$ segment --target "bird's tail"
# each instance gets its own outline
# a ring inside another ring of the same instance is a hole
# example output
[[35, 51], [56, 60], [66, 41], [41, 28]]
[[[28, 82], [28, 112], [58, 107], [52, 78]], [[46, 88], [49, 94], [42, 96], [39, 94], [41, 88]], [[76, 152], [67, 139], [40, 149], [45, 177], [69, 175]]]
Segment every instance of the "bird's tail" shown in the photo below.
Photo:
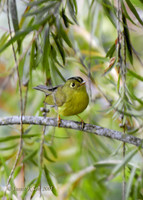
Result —
[[37, 85], [39, 86], [33, 87], [33, 89], [39, 90], [47, 94], [47, 95], [50, 94], [52, 93], [50, 92], [54, 92], [57, 88], [58, 87], [54, 87], [50, 88], [44, 85]]
[[35, 87], [32, 88], [38, 90], [39, 90], [45, 93], [49, 93], [48, 90], [49, 92], [49, 88], [47, 86], [43, 85], [39, 85]]

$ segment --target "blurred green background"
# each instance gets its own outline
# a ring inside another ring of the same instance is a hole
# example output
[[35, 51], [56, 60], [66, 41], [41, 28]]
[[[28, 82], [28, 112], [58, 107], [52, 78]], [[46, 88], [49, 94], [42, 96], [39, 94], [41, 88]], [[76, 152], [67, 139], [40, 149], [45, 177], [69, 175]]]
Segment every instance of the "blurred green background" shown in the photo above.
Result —
[[[117, 49], [117, 5], [118, 1], [98, 0], [91, 1], [89, 0], [68, 0], [62, 1], [58, 0], [50, 1], [43, 0], [25, 1], [16, 1], [12, 0], [7, 3], [3, 0], [0, 0], [0, 6], [0, 109], [0, 117], [20, 115], [20, 100], [18, 79], [15, 67], [16, 67], [12, 49], [13, 43], [16, 53], [21, 83], [24, 111], [24, 115], [39, 116], [43, 116], [39, 108], [43, 106], [44, 94], [31, 88], [44, 83], [50, 87], [63, 84], [66, 79], [72, 76], [81, 76], [86, 82], [87, 90], [90, 97], [90, 102], [87, 108], [80, 116], [85, 122], [120, 131], [142, 138], [143, 100], [142, 85], [143, 77], [143, 64], [142, 60], [143, 56], [142, 43], [143, 31], [142, 27], [143, 23], [143, 3], [139, 0], [130, 1], [128, 0], [122, 1], [121, 13], [125, 20], [121, 19], [120, 26], [122, 37], [121, 41], [122, 65], [125, 69], [125, 86], [123, 83], [123, 76], [121, 68], [118, 64]], [[41, 138], [43, 130], [43, 126], [23, 125], [24, 131], [23, 146], [20, 158], [12, 179], [16, 188], [29, 188], [15, 194], [14, 185], [10, 182], [9, 194], [7, 191], [7, 198], [37, 199], [88, 200], [100, 200], [143, 199], [143, 190], [142, 169], [143, 153], [140, 148], [136, 152], [137, 147], [127, 144], [125, 146], [125, 158], [123, 158], [123, 144], [112, 139], [97, 136], [79, 131], [61, 128], [47, 127], [45, 133], [42, 175], [40, 170], [40, 152]], [[6, 183], [14, 163], [19, 146], [20, 130], [20, 125], [0, 127], [0, 178], [1, 182], [0, 193], [1, 197], [3, 196]], [[10, 14], [10, 21], [13, 39], [10, 38], [7, 14], [8, 9]], [[53, 107], [47, 115], [47, 117], [57, 117]], [[61, 119], [74, 120], [80, 120], [75, 116], [70, 117], [64, 117]], [[125, 197], [123, 197], [123, 186], [124, 178], [126, 182], [125, 192]], [[39, 194], [39, 187], [41, 181], [41, 198]], [[125, 171], [125, 177], [123, 175], [123, 167]], [[110, 59], [115, 60], [112, 64]]]

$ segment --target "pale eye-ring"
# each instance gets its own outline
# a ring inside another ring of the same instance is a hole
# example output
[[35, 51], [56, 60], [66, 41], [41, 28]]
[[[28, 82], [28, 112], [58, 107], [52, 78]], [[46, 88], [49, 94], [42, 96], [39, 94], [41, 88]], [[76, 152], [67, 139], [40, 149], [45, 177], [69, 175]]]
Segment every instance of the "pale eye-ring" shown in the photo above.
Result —
[[75, 86], [75, 83], [71, 83], [70, 86], [72, 88], [76, 87]]

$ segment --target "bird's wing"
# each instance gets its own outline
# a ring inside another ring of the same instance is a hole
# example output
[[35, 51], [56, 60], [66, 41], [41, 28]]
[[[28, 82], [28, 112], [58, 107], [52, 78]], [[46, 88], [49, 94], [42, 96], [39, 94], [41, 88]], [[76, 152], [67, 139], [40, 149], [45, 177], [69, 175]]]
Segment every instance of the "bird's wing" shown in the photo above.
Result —
[[34, 88], [34, 89], [39, 90], [45, 93], [46, 94], [45, 103], [50, 104], [48, 105], [58, 106], [58, 107], [63, 105], [64, 104], [66, 99], [66, 95], [64, 93], [62, 89], [62, 85], [57, 86], [52, 88], [50, 88], [44, 85], [39, 85], [35, 87]]
[[54, 102], [56, 105], [57, 106], [59, 107], [63, 105], [66, 101], [66, 95], [64, 91], [63, 90], [63, 86], [61, 86], [57, 88], [52, 94]]
[[55, 91], [59, 86], [54, 87], [50, 88], [44, 85], [39, 85], [35, 87], [32, 88], [38, 90], [39, 90], [43, 92], [47, 95], [51, 94], [50, 93]]

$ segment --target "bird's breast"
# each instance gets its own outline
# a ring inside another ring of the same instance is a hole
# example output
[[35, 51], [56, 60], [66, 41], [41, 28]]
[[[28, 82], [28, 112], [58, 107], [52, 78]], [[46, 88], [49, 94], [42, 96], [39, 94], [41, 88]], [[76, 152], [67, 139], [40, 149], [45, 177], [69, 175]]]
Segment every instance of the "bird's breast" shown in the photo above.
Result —
[[76, 115], [84, 111], [87, 106], [89, 102], [89, 98], [87, 92], [83, 91], [82, 93], [80, 90], [80, 93], [76, 92], [76, 93], [70, 96], [71, 97], [66, 99], [68, 100], [60, 107], [58, 109], [60, 115], [67, 116]]

